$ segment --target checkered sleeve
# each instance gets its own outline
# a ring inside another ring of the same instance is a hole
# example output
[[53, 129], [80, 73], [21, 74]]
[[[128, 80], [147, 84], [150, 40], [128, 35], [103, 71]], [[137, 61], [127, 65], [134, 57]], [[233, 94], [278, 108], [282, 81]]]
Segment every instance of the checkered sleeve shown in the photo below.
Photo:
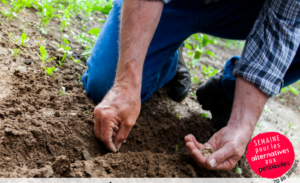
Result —
[[299, 46], [300, 40], [300, 0], [267, 0], [262, 9], [248, 37], [240, 60], [236, 62], [233, 74], [241, 76], [244, 79], [254, 84], [257, 88], [270, 97], [279, 93], [283, 83], [283, 78], [293, 59]]

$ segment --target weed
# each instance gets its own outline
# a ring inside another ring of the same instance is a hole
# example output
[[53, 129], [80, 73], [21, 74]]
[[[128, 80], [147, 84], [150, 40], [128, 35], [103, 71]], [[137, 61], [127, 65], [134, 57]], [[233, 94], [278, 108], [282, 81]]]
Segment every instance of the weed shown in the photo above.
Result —
[[178, 151], [178, 144], [175, 144], [175, 151]]
[[281, 97], [280, 102], [284, 102], [285, 100], [286, 99], [282, 98]]
[[21, 45], [24, 47], [26, 47], [26, 44], [25, 43], [29, 41], [29, 36], [28, 38], [26, 33], [23, 33], [21, 37]]

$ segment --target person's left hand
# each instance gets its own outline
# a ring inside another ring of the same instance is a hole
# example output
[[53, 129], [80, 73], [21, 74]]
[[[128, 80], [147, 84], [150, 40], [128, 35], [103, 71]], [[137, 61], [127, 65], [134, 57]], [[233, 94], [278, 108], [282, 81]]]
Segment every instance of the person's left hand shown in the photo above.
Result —
[[[234, 168], [239, 159], [243, 156], [247, 145], [251, 137], [253, 131], [249, 130], [249, 128], [240, 126], [231, 126], [227, 125], [227, 126], [223, 128], [212, 136], [210, 140], [206, 143], [202, 144], [197, 141], [194, 136], [190, 134], [185, 137], [186, 146], [187, 146], [189, 153], [195, 161], [199, 167], [202, 167], [207, 169], [216, 170], [226, 170], [228, 171]], [[204, 147], [209, 147], [209, 148], [217, 150], [217, 151], [207, 158], [208, 157], [203, 156], [200, 149], [206, 148]]]

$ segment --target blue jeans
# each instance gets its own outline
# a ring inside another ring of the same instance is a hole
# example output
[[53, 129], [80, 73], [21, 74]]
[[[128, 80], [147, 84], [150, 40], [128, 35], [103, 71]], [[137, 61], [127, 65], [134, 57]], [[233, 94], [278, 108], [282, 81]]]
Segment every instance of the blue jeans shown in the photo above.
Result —
[[[204, 33], [223, 38], [242, 40], [246, 39], [264, 3], [264, 0], [227, 0], [207, 5], [203, 4], [198, 0], [172, 0], [171, 3], [165, 5], [162, 14], [161, 19], [148, 50], [144, 64], [141, 95], [141, 101], [143, 102], [150, 98], [152, 94], [163, 86], [175, 76], [178, 59], [178, 54], [177, 50], [181, 43], [191, 35], [198, 32]], [[119, 46], [119, 26], [120, 22], [119, 18], [123, 0], [116, 0], [112, 9], [93, 48], [92, 53], [87, 62], [89, 68], [82, 77], [82, 81], [89, 97], [96, 103], [100, 102], [113, 85], [115, 77], [118, 60]], [[300, 78], [300, 55], [297, 53], [293, 63], [284, 78], [285, 84], [290, 84]], [[223, 86], [229, 97], [234, 95], [235, 80], [230, 67], [225, 67], [226, 76], [223, 81]], [[225, 64], [230, 66], [231, 59]]]

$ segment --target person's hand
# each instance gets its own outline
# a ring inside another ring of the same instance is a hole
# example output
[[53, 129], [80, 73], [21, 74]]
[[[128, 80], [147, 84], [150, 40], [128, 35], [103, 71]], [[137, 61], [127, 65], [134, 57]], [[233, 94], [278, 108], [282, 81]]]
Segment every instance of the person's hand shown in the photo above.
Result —
[[[200, 168], [201, 167], [213, 170], [226, 170], [228, 171], [234, 168], [239, 159], [243, 156], [247, 145], [250, 139], [252, 134], [249, 130], [250, 129], [245, 127], [239, 126], [232, 126], [228, 125], [223, 128], [212, 136], [210, 140], [206, 143], [202, 144], [197, 141], [193, 135], [187, 135], [185, 138], [186, 145], [190, 154]], [[207, 157], [203, 156], [200, 150], [206, 147], [213, 149], [217, 151], [207, 158]]]
[[94, 113], [95, 122], [94, 129], [95, 136], [101, 141], [102, 141], [107, 148], [115, 153], [120, 148], [123, 142], [128, 136], [138, 117], [140, 110], [141, 106], [140, 93], [139, 89], [133, 88], [131, 86], [124, 84], [120, 85], [115, 85], [108, 93], [100, 104], [95, 108]]

